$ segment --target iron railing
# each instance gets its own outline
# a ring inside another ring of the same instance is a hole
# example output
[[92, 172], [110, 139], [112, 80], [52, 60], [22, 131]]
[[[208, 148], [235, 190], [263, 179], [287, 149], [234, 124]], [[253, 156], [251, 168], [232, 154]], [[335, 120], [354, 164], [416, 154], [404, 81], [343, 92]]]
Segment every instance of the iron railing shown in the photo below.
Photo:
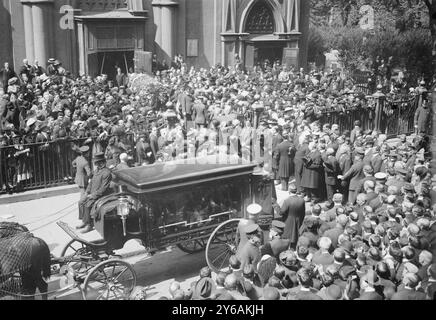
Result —
[[[75, 170], [72, 165], [72, 161], [77, 157], [76, 148], [84, 144], [87, 138], [81, 139], [59, 140], [46, 143], [37, 143], [24, 145], [23, 149], [29, 149], [29, 155], [14, 156], [18, 150], [14, 146], [0, 147], [0, 194], [12, 191], [24, 191], [51, 187], [74, 183]], [[374, 96], [373, 101], [369, 101], [367, 106], [354, 109], [325, 111], [321, 112], [319, 119], [321, 123], [338, 124], [341, 132], [353, 129], [355, 120], [360, 120], [362, 130], [378, 130], [390, 137], [402, 134], [410, 134], [414, 132], [414, 116], [419, 104], [420, 98], [419, 94], [413, 97], [408, 96], [398, 97], [392, 100], [388, 99], [384, 95]], [[131, 134], [125, 141], [134, 149], [134, 138]], [[86, 144], [93, 150], [94, 142]], [[14, 188], [18, 183], [18, 190]], [[133, 152], [133, 158], [137, 152]]]

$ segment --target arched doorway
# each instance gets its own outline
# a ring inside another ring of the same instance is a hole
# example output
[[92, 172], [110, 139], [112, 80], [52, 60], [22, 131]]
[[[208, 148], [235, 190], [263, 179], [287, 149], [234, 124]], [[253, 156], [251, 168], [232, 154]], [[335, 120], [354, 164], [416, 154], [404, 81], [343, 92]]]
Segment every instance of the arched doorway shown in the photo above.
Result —
[[271, 64], [277, 61], [281, 62], [283, 55], [283, 48], [286, 47], [286, 41], [279, 39], [274, 35], [278, 32], [282, 32], [283, 27], [280, 28], [280, 21], [275, 11], [276, 10], [268, 0], [255, 0], [249, 8], [244, 18], [242, 32], [249, 35], [245, 41], [245, 64], [247, 68], [251, 68], [256, 65], [263, 65], [266, 61]]

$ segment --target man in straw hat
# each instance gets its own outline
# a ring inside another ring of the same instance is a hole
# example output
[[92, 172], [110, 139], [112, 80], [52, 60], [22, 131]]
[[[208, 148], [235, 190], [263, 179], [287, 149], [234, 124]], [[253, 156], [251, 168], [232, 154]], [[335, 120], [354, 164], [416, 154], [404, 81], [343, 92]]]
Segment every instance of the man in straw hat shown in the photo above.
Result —
[[106, 160], [103, 152], [95, 154], [93, 161], [96, 169], [90, 182], [86, 190], [86, 197], [84, 203], [83, 225], [79, 226], [80, 229], [84, 228], [80, 233], [87, 233], [93, 230], [93, 222], [91, 216], [91, 209], [97, 200], [111, 192], [111, 185], [112, 175], [110, 170], [106, 166]]

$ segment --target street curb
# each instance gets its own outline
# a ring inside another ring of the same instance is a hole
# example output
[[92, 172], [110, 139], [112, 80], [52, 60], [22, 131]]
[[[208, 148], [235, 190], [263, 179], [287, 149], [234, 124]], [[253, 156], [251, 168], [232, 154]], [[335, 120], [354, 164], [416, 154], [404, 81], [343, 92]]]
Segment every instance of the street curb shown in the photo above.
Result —
[[27, 201], [35, 200], [39, 199], [71, 194], [80, 192], [79, 188], [75, 185], [68, 185], [59, 187], [43, 189], [28, 191], [19, 194], [5, 195], [0, 196], [0, 205], [8, 204]]

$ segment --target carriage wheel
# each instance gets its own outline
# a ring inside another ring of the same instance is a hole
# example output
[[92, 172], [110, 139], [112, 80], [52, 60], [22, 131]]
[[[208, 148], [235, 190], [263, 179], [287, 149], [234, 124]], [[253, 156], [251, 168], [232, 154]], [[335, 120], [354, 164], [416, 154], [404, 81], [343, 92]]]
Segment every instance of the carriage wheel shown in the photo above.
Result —
[[192, 240], [188, 240], [179, 244], [177, 244], [177, 247], [184, 252], [189, 254], [193, 254], [198, 253], [205, 250], [207, 244], [206, 239], [201, 238], [201, 239]]
[[121, 260], [108, 260], [99, 264], [92, 269], [86, 278], [83, 287], [82, 294], [84, 300], [127, 300], [135, 287], [137, 278], [136, 273], [130, 264]]
[[227, 221], [223, 223], [214, 230], [209, 239], [207, 243], [206, 250], [206, 260], [209, 267], [216, 273], [222, 270], [223, 268], [228, 267], [230, 257], [236, 253], [238, 247], [238, 243], [236, 241], [237, 230], [240, 220], [241, 219], [233, 219]]
[[[69, 257], [70, 262], [66, 263], [79, 275], [87, 274], [89, 270], [90, 270], [96, 265], [89, 262], [93, 261], [98, 260], [96, 257], [96, 253], [90, 247], [79, 241], [73, 239], [69, 241], [63, 249], [61, 253], [61, 257]], [[80, 259], [80, 257], [89, 257], [89, 259]]]

